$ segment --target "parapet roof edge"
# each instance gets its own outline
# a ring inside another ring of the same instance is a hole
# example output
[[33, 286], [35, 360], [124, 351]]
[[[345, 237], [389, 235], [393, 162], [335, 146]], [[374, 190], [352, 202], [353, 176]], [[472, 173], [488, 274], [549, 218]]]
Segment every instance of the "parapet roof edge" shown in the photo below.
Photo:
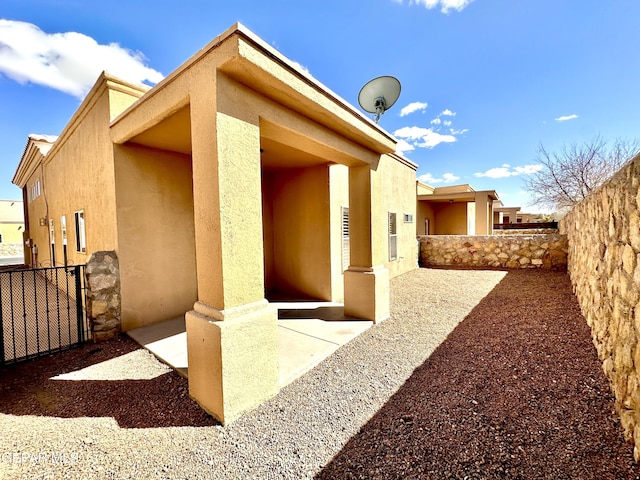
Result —
[[[183, 72], [189, 69], [202, 58], [232, 36], [239, 35], [247, 40], [253, 45], [293, 73], [310, 86], [320, 92], [363, 122], [374, 128], [389, 140], [397, 144], [397, 139], [367, 116], [310, 74], [303, 71], [296, 67], [293, 61], [285, 56], [240, 22], [237, 22], [217, 36], [194, 54], [143, 95], [139, 101], [143, 101], [152, 96], [158, 91], [171, 82]], [[135, 102], [114, 119], [111, 124], [115, 124], [137, 106], [138, 102]]]

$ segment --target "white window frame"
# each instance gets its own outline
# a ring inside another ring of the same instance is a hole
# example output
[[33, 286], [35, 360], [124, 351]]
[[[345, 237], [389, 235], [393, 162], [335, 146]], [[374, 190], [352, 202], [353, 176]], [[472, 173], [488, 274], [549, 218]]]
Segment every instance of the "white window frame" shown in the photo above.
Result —
[[41, 193], [41, 188], [40, 181], [39, 179], [32, 185], [27, 190], [27, 199], [29, 204], [39, 197]]
[[84, 210], [81, 210], [74, 212], [75, 229], [76, 239], [76, 253], [86, 253], [86, 234], [85, 221]]
[[398, 259], [397, 236], [397, 214], [394, 212], [388, 212], [388, 235], [389, 257], [389, 261], [393, 261]]
[[411, 213], [404, 213], [403, 218], [404, 223], [413, 223], [413, 214]]

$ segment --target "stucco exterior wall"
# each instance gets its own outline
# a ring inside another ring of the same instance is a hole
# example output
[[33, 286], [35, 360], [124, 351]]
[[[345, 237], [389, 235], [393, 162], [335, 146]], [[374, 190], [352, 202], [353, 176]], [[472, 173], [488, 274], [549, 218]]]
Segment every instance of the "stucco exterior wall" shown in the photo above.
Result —
[[464, 201], [459, 203], [447, 203], [435, 204], [435, 226], [433, 234], [438, 235], [466, 235], [468, 226], [468, 206]]
[[23, 225], [13, 224], [0, 224], [0, 235], [2, 240], [0, 244], [13, 243], [21, 243], [24, 229]]
[[181, 316], [192, 308], [197, 298], [191, 158], [187, 155], [129, 145], [116, 147], [114, 152], [118, 239], [118, 254], [121, 264], [125, 266], [121, 271], [122, 299], [122, 331]]
[[[426, 202], [417, 202], [417, 214], [416, 235], [428, 235], [435, 234], [435, 213], [434, 204]], [[426, 225], [428, 220], [428, 226]]]
[[342, 239], [342, 207], [349, 207], [349, 180], [348, 167], [342, 165], [334, 164], [329, 166], [330, 211], [331, 265], [331, 282], [332, 300], [336, 302], [344, 302], [344, 275], [342, 261], [343, 246]]
[[625, 438], [635, 443], [634, 454], [636, 461], [640, 459], [640, 189], [640, 155], [625, 166], [604, 185], [595, 191], [562, 219], [559, 224], [560, 230], [569, 237], [569, 262], [568, 269], [575, 293], [587, 322], [591, 328], [593, 341], [615, 397], [615, 409], [620, 416]]
[[439, 235], [425, 236], [420, 236], [420, 264], [427, 267], [432, 266], [438, 267], [449, 266], [475, 268], [515, 268], [565, 270], [567, 263], [567, 236], [556, 234], [543, 235], [492, 236]]
[[271, 198], [264, 194], [264, 201], [271, 204], [263, 209], [265, 228], [265, 262], [267, 266], [268, 289], [274, 289], [280, 292], [301, 295], [324, 300], [333, 300], [331, 285], [331, 245], [329, 181], [329, 170], [327, 164], [314, 167], [294, 169], [285, 169], [263, 175], [263, 183], [270, 183], [265, 192], [271, 194]]
[[[382, 210], [374, 213], [382, 218], [387, 218], [389, 212], [396, 213], [397, 227], [397, 260], [388, 260], [389, 242], [389, 235], [382, 236], [387, 253], [385, 266], [389, 271], [389, 277], [393, 278], [417, 267], [416, 214], [415, 177], [415, 171], [390, 156], [383, 156], [378, 166], [379, 173], [383, 178], [382, 185], [383, 191]], [[405, 215], [410, 215], [410, 221], [405, 221]]]
[[14, 200], [0, 200], [0, 244], [18, 243], [22, 243], [24, 228], [25, 227], [24, 223], [23, 202]]

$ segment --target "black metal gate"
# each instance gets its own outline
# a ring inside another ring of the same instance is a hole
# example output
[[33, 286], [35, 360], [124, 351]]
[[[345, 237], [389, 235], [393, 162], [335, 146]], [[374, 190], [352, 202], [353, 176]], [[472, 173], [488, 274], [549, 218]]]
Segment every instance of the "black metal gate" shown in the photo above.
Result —
[[80, 345], [89, 337], [90, 333], [85, 311], [84, 265], [0, 271], [0, 353], [0, 364], [13, 363], [45, 355]]

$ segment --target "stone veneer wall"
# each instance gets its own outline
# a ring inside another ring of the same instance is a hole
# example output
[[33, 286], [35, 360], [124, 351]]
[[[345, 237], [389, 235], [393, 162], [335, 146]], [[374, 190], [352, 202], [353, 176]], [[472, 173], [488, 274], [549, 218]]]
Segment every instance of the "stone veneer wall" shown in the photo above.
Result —
[[0, 243], [0, 257], [9, 257], [24, 256], [24, 248], [22, 243]]
[[640, 156], [636, 156], [606, 183], [573, 209], [560, 223], [560, 230], [568, 236], [570, 249], [568, 269], [575, 293], [587, 322], [591, 329], [593, 341], [616, 399], [615, 406], [620, 417], [626, 439], [635, 442], [634, 455], [636, 462], [640, 460], [640, 216]]
[[92, 254], [85, 269], [87, 292], [87, 312], [94, 341], [103, 341], [117, 336], [121, 329], [121, 308], [119, 262], [116, 253], [112, 251], [100, 251]]
[[450, 266], [474, 268], [530, 268], [564, 270], [567, 264], [567, 241], [566, 236], [558, 234], [537, 235], [466, 236], [454, 235], [433, 235], [420, 237], [420, 266]]

